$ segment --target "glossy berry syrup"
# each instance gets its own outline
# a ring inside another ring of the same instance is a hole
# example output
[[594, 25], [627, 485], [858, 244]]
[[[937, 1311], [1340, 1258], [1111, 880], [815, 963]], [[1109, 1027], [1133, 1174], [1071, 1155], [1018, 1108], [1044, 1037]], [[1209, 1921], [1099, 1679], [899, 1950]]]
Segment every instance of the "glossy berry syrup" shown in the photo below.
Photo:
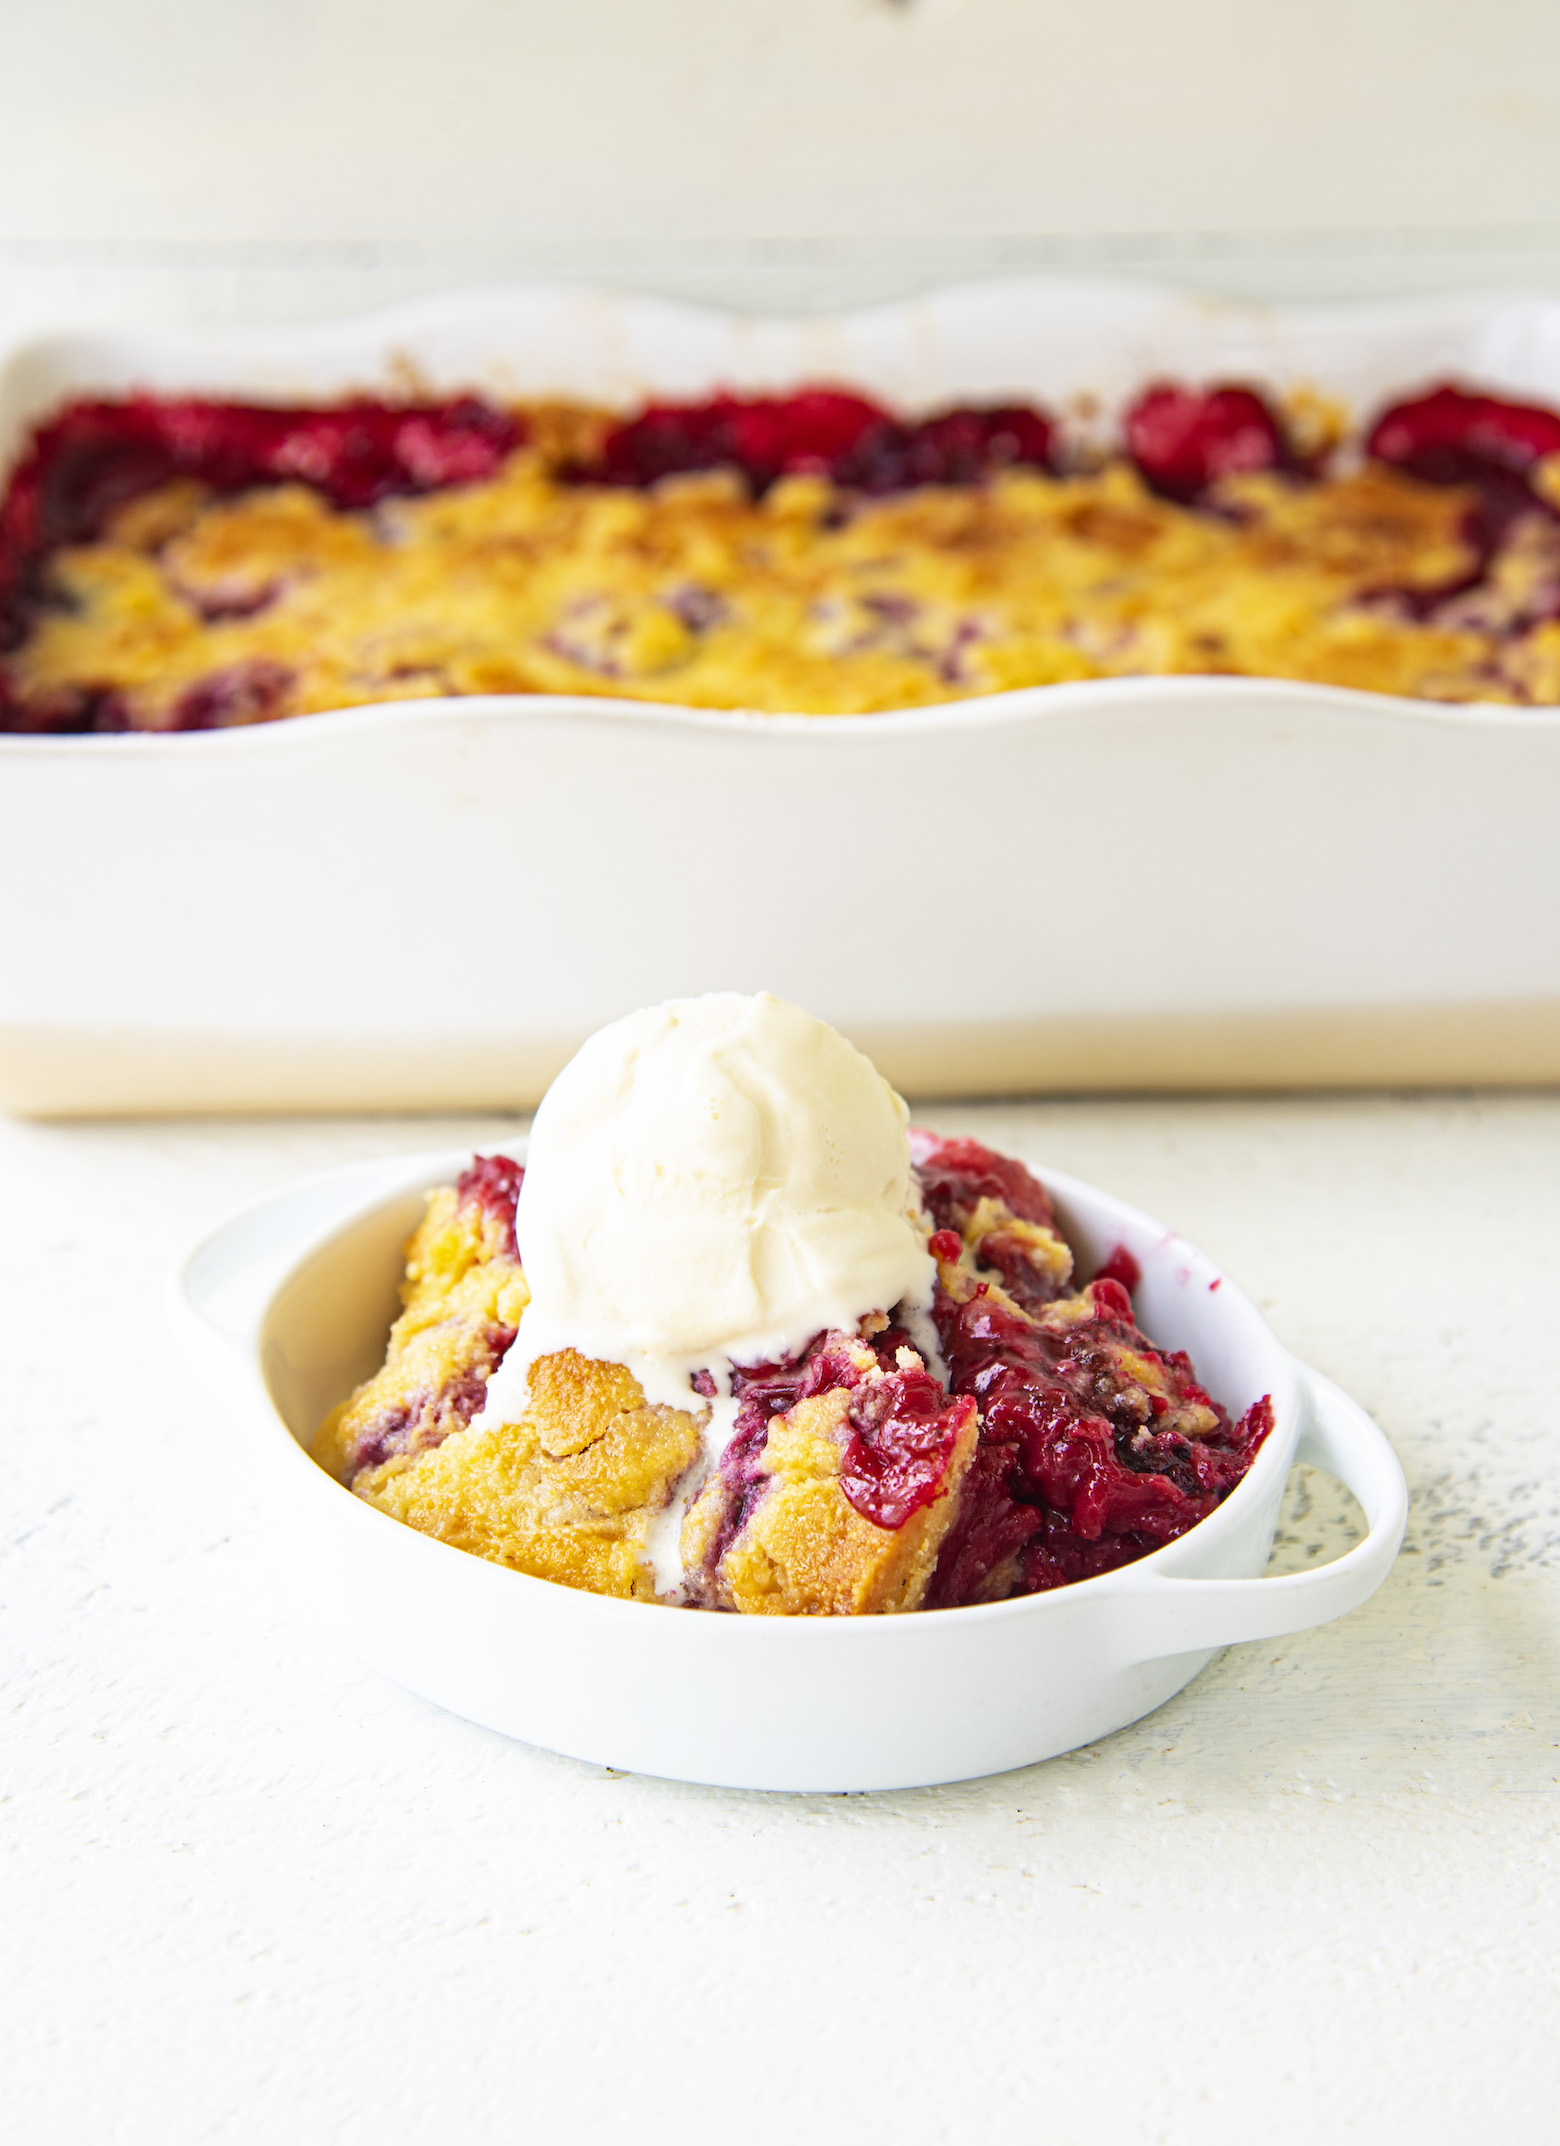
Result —
[[[1041, 1272], [1026, 1259], [1013, 1223], [1055, 1226], [1047, 1191], [1022, 1164], [973, 1142], [915, 1134], [916, 1176], [935, 1229], [929, 1242], [939, 1260], [958, 1260], [970, 1221], [986, 1204], [979, 1265], [1001, 1276], [1001, 1294], [982, 1282], [962, 1304], [939, 1283], [933, 1309], [948, 1373], [946, 1387], [928, 1370], [898, 1366], [909, 1335], [893, 1325], [871, 1341], [884, 1379], [862, 1376], [847, 1336], [821, 1333], [797, 1357], [736, 1370], [737, 1428], [720, 1464], [725, 1510], [706, 1554], [712, 1572], [772, 1487], [762, 1461], [771, 1421], [806, 1398], [845, 1387], [853, 1393], [841, 1489], [857, 1511], [880, 1527], [895, 1528], [938, 1496], [971, 1402], [978, 1410], [979, 1440], [925, 1605], [947, 1607], [1058, 1587], [1131, 1562], [1181, 1535], [1213, 1511], [1246, 1472], [1273, 1423], [1266, 1397], [1237, 1426], [1201, 1387], [1185, 1354], [1157, 1351], [1136, 1326], [1130, 1292], [1139, 1275], [1130, 1253], [1117, 1247], [1084, 1293], [1086, 1314], [1045, 1323], [1044, 1308], [1074, 1294], [1072, 1284]], [[1203, 1435], [1191, 1436], [1171, 1418], [1192, 1407], [1202, 1412]], [[1135, 1376], [1145, 1359], [1158, 1368], [1169, 1399]]]
[[[733, 1392], [739, 1403], [736, 1430], [724, 1456], [732, 1481], [761, 1495], [756, 1467], [772, 1419], [807, 1399], [844, 1388], [852, 1394], [847, 1442], [839, 1479], [842, 1493], [861, 1516], [886, 1529], [896, 1529], [938, 1496], [954, 1446], [969, 1417], [968, 1407], [951, 1398], [924, 1367], [900, 1368], [896, 1356], [909, 1337], [893, 1325], [871, 1342], [883, 1377], [876, 1379], [856, 1365], [847, 1336], [818, 1334], [797, 1357], [734, 1369]], [[731, 1515], [724, 1542], [733, 1539], [756, 1498], [743, 1497], [743, 1518]]]
[[1148, 387], [1128, 409], [1123, 420], [1124, 448], [1146, 483], [1159, 494], [1182, 503], [1194, 502], [1221, 479], [1268, 470], [1292, 470], [1299, 467], [1278, 415], [1264, 397], [1250, 386], [1225, 385], [1203, 391], [1161, 381]]
[[1476, 497], [1467, 532], [1480, 556], [1480, 571], [1514, 520], [1526, 514], [1555, 511], [1531, 483], [1539, 463], [1560, 453], [1560, 414], [1542, 406], [1517, 403], [1443, 383], [1420, 397], [1390, 406], [1375, 421], [1365, 440], [1367, 456], [1427, 484], [1469, 486]]
[[[1037, 1290], [1030, 1304], [1011, 1310], [982, 1285], [962, 1304], [939, 1285], [934, 1312], [953, 1394], [974, 1396], [980, 1409], [980, 1442], [927, 1599], [931, 1608], [1056, 1587], [1133, 1561], [1185, 1532], [1212, 1512], [1245, 1473], [1273, 1422], [1266, 1397], [1236, 1426], [1200, 1386], [1184, 1353], [1157, 1351], [1136, 1326], [1126, 1275], [1137, 1276], [1129, 1255], [1115, 1255], [1088, 1288], [1089, 1314], [1049, 1326], [1023, 1315], [1047, 1294], [1054, 1300], [1064, 1290]], [[941, 1143], [918, 1159], [917, 1173], [934, 1217], [973, 1213], [983, 1197], [1002, 1197], [1013, 1211], [1039, 1223], [1051, 1220], [1045, 1189], [1020, 1165], [968, 1141]], [[1176, 1400], [1208, 1409], [1217, 1425], [1210, 1435], [1191, 1437], [1157, 1425], [1171, 1406], [1157, 1395], [1148, 1405], [1123, 1356], [1148, 1358], [1164, 1368]]]
[[[771, 1421], [804, 1400], [842, 1389], [850, 1393], [846, 1443], [837, 1480], [844, 1498], [861, 1517], [884, 1530], [896, 1530], [940, 1495], [956, 1443], [971, 1421], [971, 1402], [954, 1397], [923, 1367], [900, 1368], [897, 1352], [909, 1343], [905, 1331], [891, 1325], [871, 1342], [883, 1377], [875, 1379], [855, 1362], [853, 1338], [837, 1333], [820, 1333], [795, 1357], [733, 1369], [732, 1390], [739, 1404], [736, 1428], [718, 1464], [724, 1510], [705, 1552], [706, 1571], [712, 1573], [773, 1485], [762, 1464]], [[706, 1373], [694, 1382], [710, 1398], [714, 1390]]]
[[598, 460], [575, 472], [581, 480], [642, 488], [672, 475], [726, 468], [739, 472], [757, 495], [786, 475], [822, 475], [844, 489], [881, 495], [921, 485], [972, 483], [1002, 467], [1052, 467], [1054, 431], [1050, 418], [1028, 406], [961, 407], [915, 422], [898, 419], [872, 399], [821, 387], [782, 397], [718, 396], [699, 402], [653, 404], [606, 435]]
[[1542, 406], [1520, 404], [1443, 383], [1419, 398], [1392, 405], [1377, 418], [1366, 439], [1366, 453], [1423, 481], [1438, 484], [1477, 482], [1492, 469], [1525, 475], [1540, 459], [1560, 453], [1560, 415]]

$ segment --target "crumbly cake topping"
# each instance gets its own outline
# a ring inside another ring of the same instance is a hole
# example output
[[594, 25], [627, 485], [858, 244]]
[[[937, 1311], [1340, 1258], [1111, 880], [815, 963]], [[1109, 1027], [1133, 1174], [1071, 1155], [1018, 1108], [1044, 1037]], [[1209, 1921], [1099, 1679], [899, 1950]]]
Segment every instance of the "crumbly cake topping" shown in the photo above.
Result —
[[1560, 417], [1447, 386], [1386, 413], [1352, 449], [1243, 386], [1196, 391], [1159, 384], [1126, 413], [1118, 453], [1082, 467], [1050, 419], [1033, 410], [954, 411], [913, 425], [843, 392], [655, 407], [624, 423], [577, 404], [353, 406], [292, 413], [153, 401], [78, 407], [43, 432], [0, 511], [0, 727], [35, 730], [208, 728], [402, 698], [547, 692], [829, 716], [913, 706], [1069, 679], [1219, 673], [1307, 680], [1438, 700], [1560, 704]]

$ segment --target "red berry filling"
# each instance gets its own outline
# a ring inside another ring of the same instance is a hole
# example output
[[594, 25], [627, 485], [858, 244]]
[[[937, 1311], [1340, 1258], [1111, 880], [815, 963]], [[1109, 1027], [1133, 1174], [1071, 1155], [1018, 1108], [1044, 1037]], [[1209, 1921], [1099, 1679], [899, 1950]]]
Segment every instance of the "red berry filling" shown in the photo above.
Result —
[[1391, 406], [1377, 418], [1366, 439], [1365, 453], [1424, 481], [1439, 484], [1477, 482], [1492, 469], [1524, 474], [1540, 459], [1560, 452], [1560, 415], [1542, 406], [1519, 404], [1444, 383], [1420, 397]]
[[1421, 397], [1392, 405], [1378, 417], [1365, 440], [1366, 455], [1426, 484], [1470, 486], [1477, 496], [1465, 532], [1478, 554], [1475, 569], [1453, 588], [1432, 593], [1431, 604], [1476, 584], [1512, 524], [1526, 514], [1553, 514], [1552, 506], [1532, 486], [1531, 478], [1539, 461], [1560, 453], [1560, 415], [1542, 406], [1516, 403], [1442, 383]]
[[1096, 1273], [1095, 1281], [1110, 1280], [1118, 1284], [1130, 1295], [1137, 1288], [1141, 1279], [1141, 1271], [1138, 1261], [1125, 1245], [1118, 1244], [1111, 1251]]
[[766, 487], [783, 474], [830, 471], [884, 415], [876, 404], [853, 394], [819, 389], [784, 398], [741, 398], [724, 394], [698, 402], [652, 404], [608, 433], [597, 460], [579, 473], [590, 481], [631, 486], [648, 486], [667, 476], [729, 466], [742, 470], [757, 488]]
[[[706, 1569], [712, 1573], [772, 1485], [761, 1463], [771, 1422], [805, 1400], [841, 1389], [851, 1392], [846, 1445], [838, 1480], [844, 1497], [866, 1521], [893, 1531], [938, 1497], [958, 1440], [969, 1424], [972, 1403], [950, 1396], [921, 1364], [901, 1368], [897, 1353], [909, 1343], [904, 1330], [892, 1324], [870, 1341], [881, 1377], [858, 1364], [854, 1339], [837, 1333], [819, 1333], [797, 1357], [733, 1369], [733, 1392], [739, 1404], [736, 1429], [721, 1457], [719, 1472], [725, 1499], [721, 1522], [706, 1551]], [[715, 1392], [706, 1374], [695, 1382], [708, 1398]]]
[[915, 1172], [925, 1206], [940, 1229], [954, 1229], [967, 1222], [983, 1197], [999, 1202], [1021, 1220], [1051, 1228], [1055, 1226], [1054, 1208], [1046, 1189], [1019, 1160], [1004, 1157], [972, 1139], [942, 1139], [916, 1128], [911, 1135]]
[[1279, 419], [1269, 403], [1250, 386], [1225, 385], [1201, 391], [1163, 382], [1149, 386], [1127, 412], [1123, 424], [1127, 452], [1148, 485], [1164, 496], [1188, 504], [1222, 479], [1264, 470], [1295, 468], [1296, 462]]
[[[1204, 1519], [1246, 1472], [1273, 1420], [1266, 1397], [1236, 1426], [1201, 1388], [1184, 1353], [1156, 1351], [1135, 1325], [1130, 1292], [1140, 1277], [1135, 1260], [1119, 1247], [1088, 1288], [1089, 1316], [1044, 1323], [1044, 1302], [1031, 1299], [1015, 1311], [994, 1300], [984, 1283], [962, 1304], [939, 1283], [933, 1307], [953, 1393], [976, 1398], [981, 1416], [980, 1442], [928, 1596], [928, 1606], [946, 1606], [1058, 1586], [1135, 1560]], [[969, 1218], [983, 1197], [1025, 1202], [1029, 1219], [1040, 1220], [1050, 1201], [1023, 1166], [969, 1141], [935, 1143], [917, 1134], [917, 1175], [932, 1214]], [[1206, 1411], [1200, 1436], [1168, 1421], [1189, 1411]], [[1156, 1368], [1157, 1386], [1137, 1380], [1123, 1352]]]
[[523, 1166], [503, 1155], [477, 1156], [456, 1183], [457, 1198], [463, 1203], [474, 1203], [501, 1223], [505, 1231], [504, 1250], [510, 1258], [518, 1258], [515, 1231], [515, 1219], [518, 1199], [524, 1176]]
[[[1219, 1426], [1212, 1436], [1189, 1437], [1155, 1429], [1152, 1412], [1123, 1392], [1118, 1358], [1101, 1343], [1115, 1327], [1136, 1353], [1157, 1356], [1132, 1323], [1129, 1301], [1118, 1283], [1091, 1284], [1096, 1317], [1058, 1331], [1037, 1327], [992, 1302], [984, 1289], [963, 1306], [940, 1293], [936, 1313], [954, 1391], [974, 1393], [981, 1406], [983, 1469], [968, 1481], [933, 1584], [933, 1600], [942, 1605], [983, 1598], [996, 1580], [999, 1593], [1034, 1591], [1133, 1561], [1204, 1519], [1245, 1473], [1273, 1418], [1265, 1397], [1236, 1427], [1195, 1383], [1184, 1355], [1157, 1357], [1177, 1373], [1178, 1398], [1211, 1407]], [[999, 1569], [1020, 1551], [1019, 1582]]]
[[172, 728], [179, 731], [207, 730], [267, 721], [282, 713], [294, 674], [284, 665], [259, 657], [210, 673], [182, 695], [175, 707]]
[[655, 404], [609, 432], [597, 461], [577, 473], [585, 480], [640, 487], [672, 475], [725, 467], [739, 471], [759, 494], [784, 475], [821, 474], [844, 488], [878, 495], [919, 485], [972, 483], [996, 468], [1016, 465], [1051, 466], [1053, 425], [1042, 413], [1028, 407], [959, 408], [916, 423], [901, 421], [865, 397], [835, 390], [809, 389], [787, 397], [741, 398], [724, 394], [701, 402]]
[[[979, 1445], [962, 1485], [925, 1606], [947, 1607], [1055, 1587], [1126, 1564], [1174, 1539], [1211, 1513], [1247, 1471], [1274, 1419], [1266, 1396], [1237, 1424], [1206, 1394], [1184, 1353], [1157, 1351], [1136, 1326], [1130, 1292], [1140, 1277], [1132, 1255], [1118, 1246], [1086, 1291], [1082, 1317], [1070, 1302], [1048, 1320], [1045, 1309], [1071, 1294], [1069, 1284], [1035, 1285], [1010, 1306], [977, 1281], [965, 1302], [938, 1283], [933, 1310], [948, 1370], [947, 1387], [920, 1365], [902, 1370], [898, 1355], [910, 1337], [896, 1324], [871, 1339], [883, 1379], [861, 1370], [851, 1337], [821, 1333], [795, 1358], [736, 1370], [737, 1429], [719, 1464], [725, 1510], [705, 1554], [711, 1574], [772, 1487], [762, 1460], [771, 1421], [808, 1397], [844, 1387], [853, 1393], [840, 1487], [855, 1510], [880, 1527], [897, 1528], [937, 1497], [971, 1405], [979, 1411]], [[942, 1141], [920, 1131], [911, 1135], [923, 1200], [941, 1226], [931, 1240], [935, 1255], [953, 1262], [965, 1249], [959, 1227], [990, 1199], [1021, 1220], [1049, 1226], [1052, 1212], [1046, 1191], [1021, 1164], [972, 1141]], [[1004, 1240], [1000, 1225], [975, 1242], [982, 1267]]]
[[[0, 732], [55, 735], [113, 734], [126, 732], [135, 727], [123, 694], [112, 687], [63, 686], [22, 698], [0, 668]], [[0, 559], [0, 647], [3, 643], [6, 608], [3, 584], [4, 562]]]
[[956, 1443], [974, 1411], [974, 1402], [949, 1401], [944, 1389], [924, 1368], [896, 1369], [883, 1378], [858, 1385], [849, 1413], [850, 1430], [839, 1478], [841, 1491], [854, 1510], [881, 1529], [899, 1529], [916, 1512], [933, 1503], [941, 1490]]
[[1063, 1275], [1033, 1262], [1024, 1235], [1004, 1223], [1010, 1218], [1055, 1232], [1055, 1215], [1045, 1189], [1020, 1162], [998, 1155], [974, 1141], [937, 1142], [932, 1136], [912, 1132], [912, 1152], [918, 1156], [917, 1176], [928, 1213], [939, 1226], [928, 1242], [938, 1260], [958, 1261], [964, 1247], [963, 1232], [970, 1229], [981, 1200], [994, 1201], [1003, 1220], [982, 1230], [974, 1250], [981, 1265], [998, 1273], [1008, 1294], [1027, 1310], [1035, 1310], [1067, 1294], [1070, 1284]]

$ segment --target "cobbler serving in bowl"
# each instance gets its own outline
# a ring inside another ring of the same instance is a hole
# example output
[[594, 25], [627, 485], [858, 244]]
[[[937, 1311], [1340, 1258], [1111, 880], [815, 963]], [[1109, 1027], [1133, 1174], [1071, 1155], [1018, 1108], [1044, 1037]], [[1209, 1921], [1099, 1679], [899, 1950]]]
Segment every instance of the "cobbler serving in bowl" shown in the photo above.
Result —
[[628, 416], [569, 401], [349, 401], [298, 408], [149, 396], [72, 404], [34, 432], [0, 506], [0, 729], [39, 733], [206, 730], [385, 701], [473, 694], [592, 694], [690, 706], [825, 715], [870, 713], [1083, 678], [1224, 674], [1303, 680], [1439, 701], [1560, 705], [1560, 414], [1445, 382], [1354, 427], [1315, 398], [1281, 399], [1247, 383], [1194, 388], [1161, 381], [1129, 403], [1110, 437], [1033, 405], [963, 406], [912, 419], [843, 388], [649, 405]]
[[[698, 1085], [679, 1061], [673, 1105], [685, 1122], [735, 1142], [734, 1161], [696, 1162], [697, 1197], [711, 1212], [744, 1195], [733, 1243], [770, 1229], [785, 1188], [773, 1099], [777, 1054], [749, 1047], [754, 1017], [788, 1022], [789, 1063], [842, 1062], [881, 1121], [889, 1170], [868, 1171], [864, 1204], [881, 1211], [880, 1248], [899, 1229], [909, 1293], [762, 1360], [694, 1346], [681, 1400], [634, 1341], [616, 1359], [551, 1344], [565, 1330], [548, 1304], [522, 1379], [500, 1391], [498, 1373], [525, 1352], [533, 1299], [524, 1259], [526, 1170], [503, 1156], [476, 1157], [457, 1183], [437, 1188], [407, 1249], [401, 1308], [382, 1369], [331, 1414], [314, 1440], [314, 1458], [359, 1497], [406, 1525], [519, 1572], [607, 1595], [743, 1614], [848, 1615], [949, 1608], [1055, 1589], [1135, 1561], [1187, 1532], [1217, 1507], [1247, 1472], [1274, 1419], [1266, 1396], [1235, 1422], [1201, 1385], [1186, 1354], [1157, 1348], [1133, 1317], [1134, 1263], [1123, 1251], [1083, 1282], [1043, 1184], [1021, 1163], [971, 1140], [909, 1132], [903, 1180], [892, 1167], [904, 1107], [849, 1045], [777, 1002], [716, 999], [654, 1012], [722, 1022], [719, 1077]], [[757, 1259], [784, 1268], [799, 1236], [808, 1291], [849, 1204], [831, 1155], [818, 1193], [808, 1190], [803, 1230]], [[565, 1257], [625, 1273], [603, 1223], [582, 1219]], [[672, 1199], [663, 1254], [696, 1272], [702, 1249]], [[824, 1120], [825, 1149], [850, 1115], [828, 1100], [833, 1073], [796, 1084]], [[657, 1191], [677, 1170], [650, 1162], [637, 1192], [653, 1232]], [[541, 1204], [536, 1237], [543, 1286], [556, 1265]], [[539, 1172], [556, 1160], [545, 1103], [538, 1119]], [[797, 1283], [769, 1276], [771, 1303]]]

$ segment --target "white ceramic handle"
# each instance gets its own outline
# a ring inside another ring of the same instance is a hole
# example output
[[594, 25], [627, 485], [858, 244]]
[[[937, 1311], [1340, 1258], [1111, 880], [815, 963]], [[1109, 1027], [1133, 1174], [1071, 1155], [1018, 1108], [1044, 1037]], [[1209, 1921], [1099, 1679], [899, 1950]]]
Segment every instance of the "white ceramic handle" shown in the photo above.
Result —
[[1366, 1538], [1342, 1557], [1314, 1570], [1271, 1578], [1241, 1579], [1182, 1578], [1147, 1572], [1122, 1592], [1135, 1606], [1151, 1599], [1155, 1613], [1144, 1638], [1134, 1606], [1129, 1658], [1143, 1661], [1284, 1635], [1332, 1620], [1360, 1606], [1381, 1585], [1396, 1558], [1407, 1522], [1407, 1486], [1394, 1450], [1371, 1417], [1333, 1382], [1308, 1367], [1300, 1367], [1302, 1428], [1294, 1460], [1322, 1468], [1343, 1483], [1360, 1503], [1368, 1524]]
[[256, 1202], [215, 1229], [192, 1249], [170, 1277], [168, 1299], [171, 1316], [186, 1338], [202, 1348], [247, 1357], [256, 1327], [279, 1281], [306, 1245], [338, 1222], [346, 1223], [379, 1193], [437, 1182], [448, 1157], [413, 1156], [353, 1165], [304, 1180]]

